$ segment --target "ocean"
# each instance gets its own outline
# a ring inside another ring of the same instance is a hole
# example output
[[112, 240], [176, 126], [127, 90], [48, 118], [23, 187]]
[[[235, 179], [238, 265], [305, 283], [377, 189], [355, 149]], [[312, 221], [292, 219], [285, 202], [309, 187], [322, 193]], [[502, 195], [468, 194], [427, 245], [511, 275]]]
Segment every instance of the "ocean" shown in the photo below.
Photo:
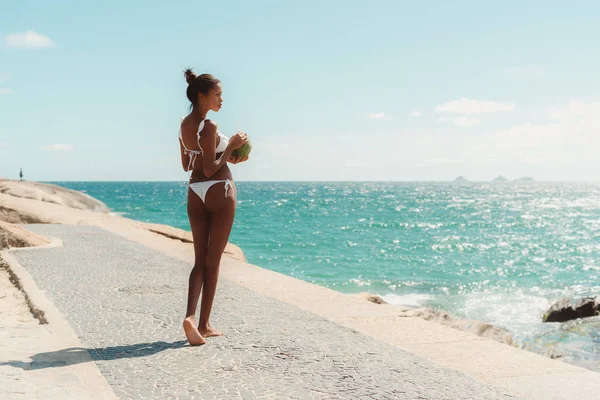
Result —
[[[439, 308], [458, 317], [484, 321], [509, 330], [520, 347], [546, 354], [559, 354], [567, 362], [600, 371], [600, 316], [561, 324], [542, 324], [542, 316], [552, 303], [560, 298], [600, 295], [600, 183], [550, 183], [528, 182], [487, 183], [369, 182], [237, 182], [238, 206], [230, 241], [242, 249], [250, 263], [345, 293], [371, 292], [379, 295], [392, 304]], [[131, 219], [169, 225], [188, 230], [185, 182], [52, 182], [62, 186], [82, 191], [106, 203], [112, 211]]]

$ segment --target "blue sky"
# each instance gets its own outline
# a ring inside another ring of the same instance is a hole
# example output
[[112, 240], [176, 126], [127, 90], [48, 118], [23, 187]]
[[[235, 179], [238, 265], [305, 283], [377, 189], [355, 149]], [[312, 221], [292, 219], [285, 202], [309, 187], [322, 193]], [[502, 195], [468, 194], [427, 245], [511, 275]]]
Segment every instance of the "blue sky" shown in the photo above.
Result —
[[197, 73], [209, 72], [222, 79], [225, 101], [223, 111], [210, 116], [228, 136], [240, 127], [250, 135], [254, 146], [250, 161], [231, 167], [237, 180], [393, 180], [450, 180], [459, 175], [475, 180], [489, 180], [501, 174], [510, 179], [528, 175], [540, 180], [599, 180], [600, 162], [600, 54], [597, 43], [600, 36], [600, 2], [565, 3], [558, 1], [501, 2], [307, 1], [188, 2], [114, 1], [13, 1], [0, 4], [0, 177], [15, 178], [21, 166], [29, 180], [186, 180], [180, 166], [177, 138], [179, 119], [189, 111], [182, 69], [192, 66]]

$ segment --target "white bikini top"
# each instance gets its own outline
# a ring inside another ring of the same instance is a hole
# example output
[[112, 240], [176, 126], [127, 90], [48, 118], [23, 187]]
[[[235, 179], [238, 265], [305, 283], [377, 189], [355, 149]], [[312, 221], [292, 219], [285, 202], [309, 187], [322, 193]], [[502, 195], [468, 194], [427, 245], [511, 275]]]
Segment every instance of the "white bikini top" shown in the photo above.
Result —
[[[205, 123], [208, 119], [204, 119], [204, 120], [200, 122], [196, 135], [199, 150], [188, 149], [185, 145], [182, 136], [182, 132], [180, 128], [179, 133], [179, 138], [184, 149], [184, 154], [190, 154], [190, 157], [188, 167], [188, 172], [190, 169], [190, 167], [195, 167], [195, 161], [198, 154], [203, 154], [203, 152], [200, 143], [200, 133], [204, 127]], [[219, 143], [215, 151], [216, 153], [220, 153], [225, 151], [227, 147], [229, 142], [229, 138], [217, 130], [217, 133], [220, 139]]]

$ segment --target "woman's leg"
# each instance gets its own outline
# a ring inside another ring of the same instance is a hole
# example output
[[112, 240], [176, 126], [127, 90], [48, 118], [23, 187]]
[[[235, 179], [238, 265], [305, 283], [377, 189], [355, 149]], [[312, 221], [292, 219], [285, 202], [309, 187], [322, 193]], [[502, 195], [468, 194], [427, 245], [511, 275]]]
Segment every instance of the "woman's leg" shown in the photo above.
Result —
[[189, 189], [188, 198], [188, 215], [193, 236], [195, 259], [195, 263], [189, 277], [189, 284], [186, 317], [184, 321], [184, 329], [190, 345], [199, 345], [205, 343], [195, 324], [195, 315], [200, 294], [203, 284], [206, 257], [207, 253], [209, 225], [209, 214], [203, 202], [196, 193]]
[[236, 194], [234, 185], [230, 186], [226, 197], [224, 199], [224, 183], [219, 183], [212, 186], [209, 190], [206, 197], [207, 208], [210, 212], [209, 237], [204, 275], [204, 282], [202, 294], [202, 299], [199, 324], [198, 329], [201, 334], [206, 337], [223, 335], [221, 332], [211, 327], [209, 323], [209, 319], [217, 286], [221, 258], [228, 241], [234, 219], [236, 208]]

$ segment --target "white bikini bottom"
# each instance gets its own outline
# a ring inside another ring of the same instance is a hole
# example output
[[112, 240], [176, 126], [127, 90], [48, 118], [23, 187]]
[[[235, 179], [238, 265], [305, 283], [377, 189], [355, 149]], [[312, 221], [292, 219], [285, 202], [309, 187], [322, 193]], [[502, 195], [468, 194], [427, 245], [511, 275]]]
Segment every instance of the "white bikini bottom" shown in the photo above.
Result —
[[231, 186], [231, 182], [228, 178], [227, 180], [217, 180], [198, 182], [192, 183], [188, 185], [201, 199], [205, 203], [206, 194], [210, 187], [216, 183], [225, 182], [225, 197], [227, 197], [229, 187]]

